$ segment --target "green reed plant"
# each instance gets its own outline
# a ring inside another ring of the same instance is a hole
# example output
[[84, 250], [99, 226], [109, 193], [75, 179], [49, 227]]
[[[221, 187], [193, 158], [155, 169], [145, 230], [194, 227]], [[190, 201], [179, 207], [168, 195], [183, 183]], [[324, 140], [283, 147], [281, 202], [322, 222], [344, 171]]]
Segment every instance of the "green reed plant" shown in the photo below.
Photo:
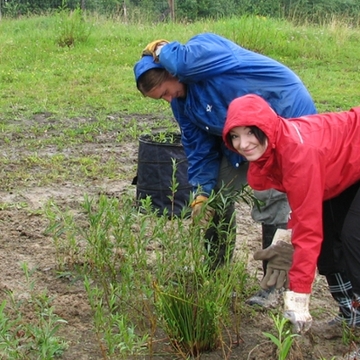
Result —
[[199, 275], [195, 273], [193, 278], [183, 279], [178, 279], [182, 281], [171, 290], [162, 291], [159, 287], [155, 288], [156, 292], [157, 308], [164, 323], [164, 327], [174, 348], [186, 357], [190, 355], [194, 357], [199, 356], [202, 352], [214, 350], [221, 344], [219, 342], [220, 330], [217, 307], [218, 304], [201, 291], [204, 287], [209, 286], [209, 282], [201, 285], [199, 283]]
[[182, 273], [176, 274], [172, 280], [161, 285], [155, 284], [155, 305], [161, 321], [161, 325], [164, 329], [169, 337], [171, 343], [178, 353], [185, 358], [189, 356], [198, 357], [204, 352], [211, 351], [224, 346], [221, 331], [229, 319], [229, 311], [231, 298], [234, 287], [234, 276], [229, 275], [230, 270], [236, 275], [235, 269], [225, 268], [210, 274], [207, 266], [197, 267], [192, 271], [184, 269]]
[[[175, 208], [174, 208], [176, 192], [177, 192], [179, 185], [179, 184], [176, 177], [177, 165], [176, 159], [173, 158], [171, 159], [172, 163], [172, 170], [173, 168], [172, 174], [170, 190], [171, 190], [171, 194], [169, 197], [169, 198], [171, 202], [171, 214], [174, 214]], [[174, 141], [173, 138], [171, 139], [172, 143]]]
[[[222, 325], [229, 320], [229, 311], [234, 291], [237, 291], [240, 297], [243, 290], [238, 288], [244, 269], [241, 261], [234, 264], [230, 263], [233, 247], [234, 235], [230, 224], [221, 223], [216, 226], [218, 234], [227, 240], [221, 246], [226, 246], [225, 264], [213, 270], [212, 254], [207, 254], [203, 241], [203, 234], [205, 230], [195, 218], [193, 223], [187, 230], [182, 232], [187, 238], [180, 242], [189, 244], [183, 249], [177, 249], [169, 243], [164, 246], [181, 261], [177, 263], [177, 268], [167, 265], [166, 270], [168, 274], [156, 277], [161, 280], [154, 283], [155, 295], [155, 304], [163, 327], [176, 351], [185, 358], [188, 356], [199, 357], [201, 353], [221, 347], [226, 348], [222, 335]], [[231, 200], [223, 195], [212, 195], [209, 202], [219, 213], [225, 211]], [[170, 226], [174, 226], [177, 219], [173, 219]]]

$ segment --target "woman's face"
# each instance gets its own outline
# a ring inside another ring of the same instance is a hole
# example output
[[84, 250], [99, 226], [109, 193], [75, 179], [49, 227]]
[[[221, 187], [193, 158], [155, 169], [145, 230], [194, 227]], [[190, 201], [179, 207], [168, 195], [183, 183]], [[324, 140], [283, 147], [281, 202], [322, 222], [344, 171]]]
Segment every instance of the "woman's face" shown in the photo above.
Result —
[[149, 92], [144, 95], [153, 99], [162, 99], [170, 103], [174, 98], [182, 98], [186, 97], [186, 88], [185, 84], [179, 82], [179, 80], [175, 77], [171, 77], [158, 86], [149, 91]]
[[262, 145], [249, 127], [241, 126], [235, 127], [230, 131], [230, 138], [232, 142], [234, 149], [238, 151], [242, 155], [249, 161], [255, 161], [259, 159], [265, 152], [268, 145], [268, 141], [266, 139], [265, 144]]

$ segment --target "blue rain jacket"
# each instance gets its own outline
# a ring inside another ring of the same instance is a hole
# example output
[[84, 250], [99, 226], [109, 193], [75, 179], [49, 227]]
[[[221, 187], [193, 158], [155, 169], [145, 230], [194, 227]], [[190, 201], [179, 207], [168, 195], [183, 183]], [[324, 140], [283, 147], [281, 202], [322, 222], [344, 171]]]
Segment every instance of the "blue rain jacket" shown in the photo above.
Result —
[[285, 118], [290, 118], [316, 113], [316, 109], [311, 96], [298, 76], [284, 65], [270, 58], [243, 48], [231, 41], [215, 34], [205, 33], [194, 36], [185, 45], [176, 41], [169, 43], [162, 48], [159, 58], [160, 63], [183, 83], [187, 85], [187, 98], [176, 98], [172, 100], [171, 105], [174, 116], [180, 127], [182, 135], [182, 142], [188, 161], [189, 166], [188, 170], [189, 182], [195, 190], [200, 186], [203, 192], [209, 194], [216, 186], [220, 164], [222, 156], [226, 156], [234, 167], [239, 167], [245, 159], [226, 148], [222, 140], [222, 132], [225, 122], [227, 109], [230, 102], [237, 97], [252, 93], [263, 97], [279, 115]]

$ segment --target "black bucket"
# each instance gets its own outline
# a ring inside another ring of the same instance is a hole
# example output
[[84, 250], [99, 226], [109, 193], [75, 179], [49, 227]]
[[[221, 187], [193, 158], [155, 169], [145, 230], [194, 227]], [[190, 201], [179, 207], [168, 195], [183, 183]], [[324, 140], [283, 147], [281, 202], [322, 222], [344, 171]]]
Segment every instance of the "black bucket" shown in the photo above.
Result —
[[[188, 205], [192, 188], [188, 181], [188, 163], [181, 141], [181, 135], [172, 133], [165, 136], [161, 142], [157, 141], [158, 136], [156, 134], [148, 135], [144, 135], [139, 138], [138, 165], [136, 186], [137, 184], [136, 194], [137, 200], [145, 199], [147, 196], [151, 196], [153, 208], [158, 211], [159, 216], [163, 214], [164, 210], [167, 209], [167, 213], [169, 217], [180, 215], [183, 208]], [[173, 162], [173, 158], [176, 162], [176, 170], [175, 175], [178, 186], [173, 201], [169, 198], [173, 195], [172, 190]]]

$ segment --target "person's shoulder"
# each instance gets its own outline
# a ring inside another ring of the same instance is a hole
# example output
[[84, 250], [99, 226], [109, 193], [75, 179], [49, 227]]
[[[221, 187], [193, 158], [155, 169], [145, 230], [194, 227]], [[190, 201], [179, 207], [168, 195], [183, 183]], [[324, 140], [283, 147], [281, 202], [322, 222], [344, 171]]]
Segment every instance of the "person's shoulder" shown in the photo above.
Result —
[[212, 39], [216, 40], [225, 39], [225, 38], [217, 34], [210, 32], [203, 32], [205, 33], [200, 33], [190, 38], [190, 40], [207, 40]]

